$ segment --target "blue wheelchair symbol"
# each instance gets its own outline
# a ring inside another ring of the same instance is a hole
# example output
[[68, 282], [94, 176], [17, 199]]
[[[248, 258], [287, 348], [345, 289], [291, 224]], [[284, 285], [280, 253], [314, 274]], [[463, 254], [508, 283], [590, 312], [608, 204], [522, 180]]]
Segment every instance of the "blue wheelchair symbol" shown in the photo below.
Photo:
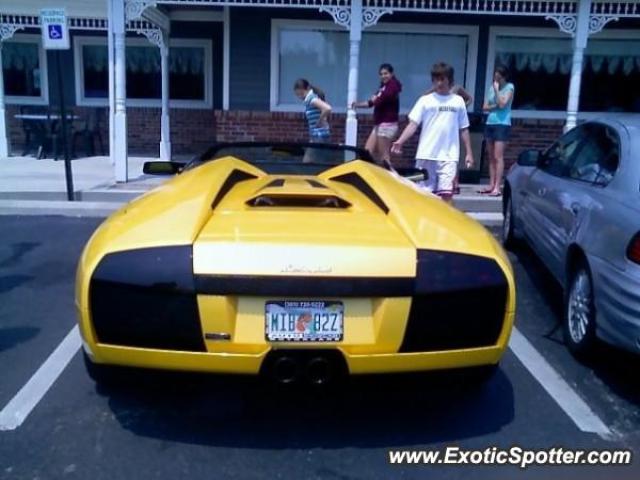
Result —
[[52, 25], [48, 25], [48, 28], [49, 38], [53, 40], [57, 40], [62, 39], [63, 34], [62, 33], [62, 27], [63, 26], [54, 24]]

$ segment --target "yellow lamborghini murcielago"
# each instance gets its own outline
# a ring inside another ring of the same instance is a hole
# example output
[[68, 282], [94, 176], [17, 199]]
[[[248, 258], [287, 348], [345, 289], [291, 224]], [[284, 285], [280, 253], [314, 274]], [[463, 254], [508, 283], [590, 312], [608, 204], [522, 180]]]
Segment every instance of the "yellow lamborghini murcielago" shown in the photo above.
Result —
[[493, 372], [506, 348], [515, 312], [514, 274], [502, 248], [482, 225], [422, 190], [390, 167], [377, 166], [363, 150], [335, 145], [258, 143], [218, 144], [190, 163], [152, 162], [145, 165], [146, 173], [176, 173], [174, 178], [117, 211], [98, 228], [84, 249], [77, 272], [76, 303], [86, 363], [90, 375], [99, 382], [113, 366], [241, 374], [267, 374], [283, 384], [301, 380], [322, 384], [340, 372], [352, 374], [407, 372], [467, 367]]

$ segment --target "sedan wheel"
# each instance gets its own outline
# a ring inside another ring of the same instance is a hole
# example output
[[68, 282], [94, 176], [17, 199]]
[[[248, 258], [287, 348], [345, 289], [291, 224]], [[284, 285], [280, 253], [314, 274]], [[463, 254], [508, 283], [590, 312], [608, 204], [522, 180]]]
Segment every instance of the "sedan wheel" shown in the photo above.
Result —
[[582, 266], [577, 269], [570, 282], [566, 300], [564, 328], [564, 337], [568, 347], [575, 355], [586, 355], [592, 348], [595, 341], [595, 311], [593, 291], [591, 277], [587, 268]]

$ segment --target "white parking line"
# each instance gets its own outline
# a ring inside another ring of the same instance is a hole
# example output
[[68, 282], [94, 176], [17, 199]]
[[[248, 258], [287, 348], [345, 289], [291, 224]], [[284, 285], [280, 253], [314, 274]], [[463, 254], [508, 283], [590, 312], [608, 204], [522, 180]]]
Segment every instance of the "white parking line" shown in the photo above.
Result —
[[82, 345], [78, 327], [76, 324], [63, 340], [22, 388], [4, 408], [0, 413], [0, 431], [14, 430], [20, 426], [43, 397]]
[[563, 410], [573, 421], [581, 431], [598, 434], [601, 438], [610, 439], [613, 435], [609, 428], [603, 422], [571, 387], [556, 371], [521, 333], [514, 326], [509, 344], [510, 348], [524, 366]]
[[[603, 422], [520, 332], [514, 327], [511, 336], [509, 347], [524, 366], [563, 410], [582, 431], [597, 434], [606, 440], [614, 435]], [[4, 408], [0, 413], [0, 431], [14, 430], [21, 425], [64, 370], [81, 346], [81, 340], [77, 324], [22, 388]]]

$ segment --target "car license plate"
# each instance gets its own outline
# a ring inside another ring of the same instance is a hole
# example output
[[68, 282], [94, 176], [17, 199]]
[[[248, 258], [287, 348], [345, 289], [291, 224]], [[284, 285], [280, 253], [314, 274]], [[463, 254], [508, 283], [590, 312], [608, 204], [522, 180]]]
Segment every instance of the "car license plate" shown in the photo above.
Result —
[[344, 307], [342, 302], [334, 301], [267, 301], [265, 305], [266, 329], [266, 340], [271, 341], [314, 342], [328, 342], [341, 341], [343, 337], [343, 317]]

